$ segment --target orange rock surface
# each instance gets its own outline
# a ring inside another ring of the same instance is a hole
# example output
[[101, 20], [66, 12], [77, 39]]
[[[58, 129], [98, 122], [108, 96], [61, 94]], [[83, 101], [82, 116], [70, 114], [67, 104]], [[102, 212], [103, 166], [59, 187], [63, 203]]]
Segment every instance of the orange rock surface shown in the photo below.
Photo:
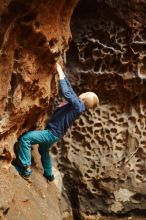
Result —
[[[51, 99], [56, 96], [58, 89], [57, 80], [55, 76], [56, 72], [54, 66], [55, 62], [59, 59], [62, 64], [65, 52], [71, 39], [70, 24], [70, 19], [74, 8], [76, 4], [76, 0], [66, 1], [67, 0], [57, 1], [46, 0], [42, 1], [34, 0], [30, 1], [18, 0], [1, 0], [0, 3], [0, 90], [0, 170], [0, 213], [2, 220], [6, 215], [8, 219], [57, 219], [61, 219], [61, 215], [59, 209], [59, 205], [54, 189], [47, 185], [42, 177], [34, 171], [34, 183], [30, 187], [20, 177], [16, 175], [16, 171], [11, 166], [11, 160], [15, 157], [14, 146], [19, 136], [27, 130], [43, 128], [48, 113], [51, 107]], [[44, 194], [45, 198], [42, 198], [42, 193]]]

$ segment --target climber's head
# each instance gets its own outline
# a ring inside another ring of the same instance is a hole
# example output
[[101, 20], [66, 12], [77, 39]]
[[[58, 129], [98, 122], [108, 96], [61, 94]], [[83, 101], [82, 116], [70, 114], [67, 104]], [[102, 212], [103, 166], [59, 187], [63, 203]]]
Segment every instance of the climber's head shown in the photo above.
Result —
[[83, 93], [78, 97], [80, 98], [82, 102], [84, 102], [86, 108], [89, 109], [94, 109], [99, 106], [99, 101], [98, 97], [95, 93], [91, 92], [85, 92], [87, 93]]

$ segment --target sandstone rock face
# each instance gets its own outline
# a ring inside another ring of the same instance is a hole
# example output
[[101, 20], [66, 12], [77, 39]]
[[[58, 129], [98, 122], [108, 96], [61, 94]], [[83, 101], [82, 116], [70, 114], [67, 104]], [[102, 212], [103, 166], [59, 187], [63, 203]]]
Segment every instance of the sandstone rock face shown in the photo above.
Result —
[[92, 215], [98, 213], [111, 214], [124, 214], [130, 212], [142, 214], [146, 212], [146, 166], [145, 162], [146, 154], [146, 15], [146, 2], [142, 0], [129, 1], [95, 0], [84, 0], [80, 1], [74, 12], [72, 19], [71, 26], [73, 37], [73, 41], [67, 56], [67, 71], [74, 87], [78, 94], [90, 90], [98, 94], [100, 101], [100, 107], [93, 112], [87, 112], [77, 121], [67, 135], [57, 147], [59, 147], [58, 154], [55, 146], [53, 151], [58, 161], [60, 169], [64, 174], [63, 180], [73, 209], [74, 219], [82, 219], [83, 214], [88, 215]]
[[[60, 57], [60, 62], [64, 56], [66, 50], [71, 39], [70, 24], [70, 18], [77, 0], [66, 1], [66, 0], [59, 1], [43, 0], [40, 1], [36, 0], [0, 0], [0, 89], [0, 166], [1, 170], [0, 175], [0, 210], [1, 218], [15, 219], [61, 219], [58, 200], [53, 188], [48, 189], [42, 177], [34, 169], [34, 185], [28, 186], [19, 176], [15, 179], [16, 171], [11, 169], [11, 160], [15, 157], [14, 150], [14, 145], [17, 141], [18, 137], [24, 132], [31, 129], [39, 129], [44, 127], [44, 122], [47, 117], [47, 113], [51, 107], [51, 99], [57, 94], [58, 90], [57, 80], [55, 77], [54, 65], [56, 60]], [[42, 189], [45, 198], [40, 197]]]
[[[11, 165], [11, 161], [15, 157], [14, 146], [19, 136], [27, 130], [43, 128], [54, 98], [58, 92], [57, 80], [55, 76], [54, 63], [58, 58], [66, 60], [65, 53], [71, 40], [70, 23], [70, 18], [77, 1], [73, 0], [54, 1], [50, 0], [0, 0], [0, 7], [0, 130], [0, 219], [15, 220], [29, 219], [46, 219], [50, 220], [71, 219], [99, 219], [99, 214], [124, 214], [131, 212], [146, 215], [146, 196], [145, 192], [146, 184], [145, 162], [146, 154], [146, 142], [145, 138], [146, 130], [145, 122], [146, 106], [146, 16], [146, 4], [144, 0], [117, 1], [111, 0], [80, 0], [74, 12], [71, 24], [73, 39], [67, 55], [67, 71], [74, 87], [78, 94], [85, 91], [90, 90], [97, 93], [100, 99], [100, 107], [94, 112], [86, 112], [75, 124], [62, 141], [52, 148], [52, 152], [57, 160], [59, 169], [62, 173], [65, 189], [60, 183], [56, 183], [60, 192], [62, 186], [64, 195], [61, 199], [54, 184], [47, 185], [42, 176], [42, 170], [36, 164], [33, 168], [32, 181], [30, 185], [20, 177]], [[39, 163], [38, 153], [34, 151], [35, 162]], [[60, 198], [62, 203], [60, 208]]]
[[[0, 99], [1, 103], [0, 116], [0, 126], [1, 138], [3, 142], [0, 147], [1, 153], [4, 152], [10, 151], [10, 149], [16, 141], [17, 137], [22, 133], [33, 126], [35, 127], [38, 116], [46, 111], [51, 97], [56, 95], [56, 89], [57, 89], [53, 74], [54, 74], [53, 65], [58, 57], [63, 54], [65, 49], [67, 49], [71, 36], [69, 27], [70, 23], [70, 19], [75, 1], [71, 1], [66, 4], [66, 1], [58, 2], [54, 3], [50, 1], [25, 1], [16, 0], [12, 1], [2, 1], [0, 15], [1, 15], [0, 56], [1, 56], [0, 63], [0, 73], [1, 71], [0, 80]], [[11, 141], [11, 147], [9, 144], [8, 137]]]
[[33, 170], [32, 179], [32, 183], [28, 183], [24, 180], [18, 175], [13, 167], [11, 167], [10, 170], [5, 170], [5, 172], [1, 173], [0, 178], [0, 219], [16, 220], [23, 219], [33, 220], [34, 219], [46, 219], [51, 220], [54, 218], [60, 220], [62, 219], [59, 202], [59, 195], [57, 190], [54, 184], [49, 184], [42, 178], [42, 174], [35, 170]]

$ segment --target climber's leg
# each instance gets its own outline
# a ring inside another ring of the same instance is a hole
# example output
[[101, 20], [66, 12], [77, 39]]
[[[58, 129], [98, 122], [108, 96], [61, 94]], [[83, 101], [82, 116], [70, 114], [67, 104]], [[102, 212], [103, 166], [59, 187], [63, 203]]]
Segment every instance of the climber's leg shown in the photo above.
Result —
[[48, 144], [40, 144], [38, 149], [41, 156], [41, 159], [42, 165], [44, 169], [44, 176], [52, 176], [52, 160], [51, 156], [49, 152], [49, 148], [52, 146]]
[[[42, 152], [46, 152], [48, 147], [49, 150], [49, 148], [54, 142], [59, 140], [58, 138], [53, 135], [52, 134], [52, 133], [47, 130], [43, 130], [41, 131], [31, 131], [27, 132], [19, 138], [19, 142], [18, 157], [22, 165], [27, 169], [24, 170], [28, 171], [28, 167], [31, 166], [31, 145], [36, 144], [42, 145], [45, 146], [49, 146]], [[30, 171], [29, 171], [31, 173], [31, 170], [29, 169]], [[20, 172], [18, 173], [22, 173], [24, 172]], [[26, 176], [27, 174], [28, 172], [26, 172]], [[44, 156], [44, 153], [43, 154]], [[49, 159], [48, 160], [49, 162]], [[47, 163], [48, 165], [48, 162]], [[46, 168], [46, 165], [45, 166]], [[24, 173], [25, 175], [25, 172]]]
[[44, 176], [50, 181], [54, 180], [54, 175], [52, 173], [52, 159], [50, 154], [49, 151], [50, 148], [53, 143], [59, 140], [58, 138], [54, 136], [50, 133], [49, 134], [50, 138], [50, 142], [46, 143], [48, 144], [44, 143], [39, 144], [39, 148], [38, 149], [41, 156], [41, 159], [42, 165], [44, 169]]
[[27, 132], [23, 135], [20, 137], [19, 142], [18, 156], [20, 161], [23, 165], [24, 166], [30, 166], [31, 164], [31, 145], [43, 143], [47, 143], [50, 142], [49, 135], [49, 134], [48, 130], [42, 130], [40, 131], [31, 131]]

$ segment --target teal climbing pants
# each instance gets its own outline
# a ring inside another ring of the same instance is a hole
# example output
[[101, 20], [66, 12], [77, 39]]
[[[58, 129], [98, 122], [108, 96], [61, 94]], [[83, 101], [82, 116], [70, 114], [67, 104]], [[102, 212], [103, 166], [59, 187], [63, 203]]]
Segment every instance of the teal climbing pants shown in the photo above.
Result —
[[38, 144], [39, 146], [39, 148], [38, 149], [41, 156], [41, 159], [42, 165], [44, 169], [44, 175], [48, 176], [51, 175], [52, 175], [52, 160], [49, 151], [52, 144], [60, 140], [59, 139], [59, 138], [55, 136], [48, 130], [43, 130], [39, 131], [31, 131], [27, 132], [19, 138], [19, 142], [18, 157], [23, 166], [30, 166], [31, 164], [31, 145]]

